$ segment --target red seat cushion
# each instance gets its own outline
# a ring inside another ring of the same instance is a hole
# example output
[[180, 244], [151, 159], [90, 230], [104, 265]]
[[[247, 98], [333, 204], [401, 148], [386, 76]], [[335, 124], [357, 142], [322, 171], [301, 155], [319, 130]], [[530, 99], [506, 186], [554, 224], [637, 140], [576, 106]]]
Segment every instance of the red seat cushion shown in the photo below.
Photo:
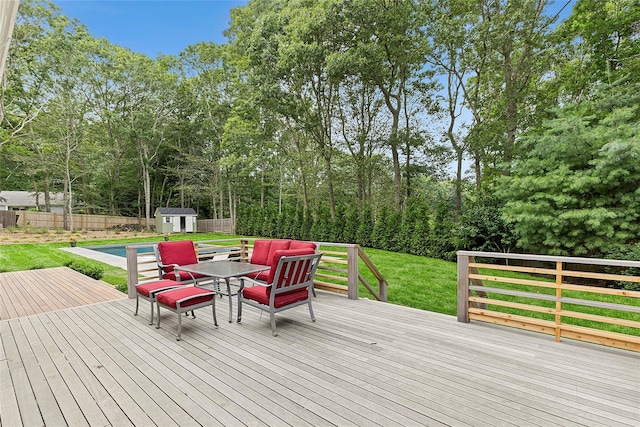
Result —
[[[177, 308], [177, 301], [187, 297], [194, 296], [200, 294], [209, 294], [211, 291], [204, 289], [190, 286], [188, 287], [183, 287], [160, 293], [157, 295], [156, 300], [161, 304], [168, 307]], [[198, 298], [194, 298], [180, 305], [182, 307], [187, 307], [208, 301], [212, 299], [214, 295], [206, 295]]]
[[185, 286], [185, 283], [182, 283], [171, 280], [161, 280], [157, 281], [141, 284], [136, 287], [136, 292], [146, 297], [149, 297], [150, 293], [165, 290], [182, 286]]
[[[186, 241], [164, 242], [158, 242], [158, 251], [162, 264], [166, 265], [169, 264], [185, 265], [198, 263], [194, 245], [191, 240], [184, 240]], [[164, 269], [165, 272], [169, 272], [173, 271], [173, 266], [169, 266]]]
[[271, 246], [272, 241], [268, 240], [255, 240], [254, 244], [250, 263], [254, 264], [267, 265], [269, 257], [269, 250]]
[[[277, 295], [274, 300], [274, 307], [278, 308], [300, 301], [308, 299], [308, 288], [302, 289]], [[253, 300], [265, 305], [269, 306], [269, 298], [270, 296], [268, 291], [271, 287], [257, 286], [256, 286], [243, 289], [243, 296], [244, 298]]]

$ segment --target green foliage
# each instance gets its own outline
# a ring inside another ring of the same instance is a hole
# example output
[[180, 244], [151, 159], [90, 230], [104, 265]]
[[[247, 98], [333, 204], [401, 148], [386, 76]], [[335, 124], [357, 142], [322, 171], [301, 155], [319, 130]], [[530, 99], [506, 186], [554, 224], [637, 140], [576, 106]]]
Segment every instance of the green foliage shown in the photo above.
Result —
[[640, 137], [638, 133], [640, 118], [640, 85], [614, 85], [595, 92], [590, 99], [555, 110], [556, 117], [545, 122], [542, 131], [530, 133], [522, 142], [526, 157], [501, 183], [500, 195], [506, 202], [504, 210], [506, 219], [512, 222], [520, 239], [518, 245], [527, 251], [559, 255], [601, 256], [637, 240], [640, 233]]
[[434, 217], [431, 224], [431, 230], [428, 251], [428, 256], [435, 258], [453, 261], [455, 258], [455, 249], [452, 238], [454, 231], [454, 226], [453, 213], [450, 208], [448, 203], [442, 202], [437, 205]]
[[312, 213], [308, 211], [303, 217], [300, 229], [299, 238], [302, 240], [311, 240], [312, 236], [312, 228], [314, 220], [313, 221]]
[[381, 249], [385, 248], [383, 244], [384, 240], [385, 229], [384, 228], [387, 224], [389, 212], [388, 208], [386, 206], [381, 209], [376, 219], [371, 238], [373, 248]]
[[[640, 261], [640, 242], [634, 244], [626, 245], [618, 250], [608, 255], [607, 258], [625, 260]], [[634, 291], [640, 291], [640, 283], [636, 282], [623, 282], [611, 284], [614, 287]], [[621, 272], [615, 271], [609, 271], [612, 273], [619, 273], [625, 275], [640, 276], [640, 268], [634, 268], [630, 267], [628, 268], [623, 268]]]
[[371, 208], [367, 206], [362, 211], [359, 219], [359, 223], [358, 227], [356, 231], [356, 239], [357, 243], [361, 246], [367, 247], [371, 247], [372, 243], [372, 237], [374, 224], [373, 223], [373, 219], [372, 212]]
[[312, 226], [310, 236], [313, 236], [314, 240], [319, 241], [329, 241], [331, 230], [331, 220], [330, 213], [327, 207], [320, 207], [316, 215], [316, 218]]
[[336, 210], [335, 218], [331, 224], [331, 228], [328, 242], [329, 241], [334, 242], [344, 242], [343, 234], [345, 226], [345, 218], [344, 207], [343, 205], [339, 205]]
[[495, 198], [487, 197], [474, 201], [468, 201], [465, 207], [464, 212], [456, 229], [455, 236], [455, 245], [457, 249], [462, 250], [496, 252], [504, 252], [506, 253], [514, 251], [517, 240], [512, 225], [504, 220], [502, 210]]
[[96, 265], [91, 265], [77, 261], [69, 261], [65, 263], [65, 266], [70, 268], [83, 274], [96, 280], [101, 280], [104, 274], [104, 270], [100, 266]]
[[344, 243], [357, 243], [357, 232], [359, 225], [360, 217], [359, 212], [359, 208], [353, 204], [348, 210], [346, 216], [344, 229], [342, 234]]

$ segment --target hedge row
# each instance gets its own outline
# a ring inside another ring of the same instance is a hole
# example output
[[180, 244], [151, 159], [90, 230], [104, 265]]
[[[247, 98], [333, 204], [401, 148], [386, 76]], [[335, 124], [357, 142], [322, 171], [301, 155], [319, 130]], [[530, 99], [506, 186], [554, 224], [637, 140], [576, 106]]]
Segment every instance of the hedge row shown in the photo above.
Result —
[[[254, 207], [242, 212], [236, 226], [236, 233], [243, 235], [253, 235], [274, 238], [291, 238], [304, 240], [346, 243], [352, 243], [367, 247], [449, 260], [454, 260], [456, 251], [461, 249], [476, 250], [504, 250], [506, 245], [512, 245], [513, 237], [508, 228], [502, 221], [496, 209], [490, 206], [483, 206], [482, 215], [472, 209], [470, 214], [456, 220], [454, 213], [448, 204], [440, 204], [434, 207], [417, 199], [409, 202], [406, 208], [401, 212], [382, 208], [375, 216], [371, 207], [338, 208], [335, 217], [331, 218], [330, 212], [325, 209], [303, 214], [301, 210], [284, 210], [280, 214], [275, 207], [258, 208]], [[494, 246], [491, 242], [497, 242]]]

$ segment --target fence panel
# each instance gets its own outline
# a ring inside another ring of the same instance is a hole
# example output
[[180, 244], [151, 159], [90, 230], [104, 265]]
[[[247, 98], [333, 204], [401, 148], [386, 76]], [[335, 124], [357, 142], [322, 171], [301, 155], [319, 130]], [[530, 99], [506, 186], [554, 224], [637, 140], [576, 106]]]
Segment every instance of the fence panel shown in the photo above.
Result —
[[231, 218], [226, 218], [224, 219], [215, 219], [197, 220], [197, 232], [213, 233], [234, 234], [234, 227]]
[[17, 219], [17, 212], [13, 211], [8, 211], [0, 210], [0, 225], [3, 227], [12, 227], [16, 225]]
[[[72, 214], [70, 224], [74, 230], [104, 230], [119, 225], [145, 225], [145, 219], [115, 216], [78, 214]], [[27, 226], [51, 229], [62, 229], [64, 226], [64, 215], [61, 213], [22, 211], [17, 211], [18, 217], [17, 225], [22, 227]]]

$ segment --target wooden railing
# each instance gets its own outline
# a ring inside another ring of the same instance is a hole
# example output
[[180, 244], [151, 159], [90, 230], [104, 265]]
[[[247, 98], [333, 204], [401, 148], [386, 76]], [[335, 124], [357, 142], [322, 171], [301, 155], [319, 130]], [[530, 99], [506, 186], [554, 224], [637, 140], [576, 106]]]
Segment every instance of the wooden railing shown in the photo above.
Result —
[[[318, 242], [323, 256], [316, 272], [315, 288], [348, 295], [348, 299], [358, 299], [359, 284], [363, 285], [373, 297], [380, 301], [387, 302], [387, 283], [370, 259], [358, 245], [324, 242]], [[135, 298], [135, 284], [147, 281], [157, 280], [158, 276], [156, 260], [153, 253], [139, 253], [138, 248], [152, 248], [155, 244], [141, 245], [138, 244], [126, 247], [127, 260], [128, 294], [130, 298]], [[207, 260], [219, 256], [234, 256], [244, 262], [249, 261], [255, 239], [227, 239], [219, 240], [196, 242], [196, 249], [199, 260]], [[359, 259], [377, 282], [377, 288], [371, 285], [361, 273]]]
[[[465, 322], [476, 320], [520, 328], [553, 335], [557, 341], [564, 337], [632, 350], [640, 352], [640, 291], [612, 288], [603, 285], [614, 283], [640, 283], [640, 275], [620, 274], [621, 270], [640, 267], [640, 261], [632, 261], [518, 254], [459, 251], [457, 255], [458, 267], [458, 321]], [[476, 262], [476, 258], [491, 260], [501, 259], [507, 261], [507, 265], [488, 261]]]

